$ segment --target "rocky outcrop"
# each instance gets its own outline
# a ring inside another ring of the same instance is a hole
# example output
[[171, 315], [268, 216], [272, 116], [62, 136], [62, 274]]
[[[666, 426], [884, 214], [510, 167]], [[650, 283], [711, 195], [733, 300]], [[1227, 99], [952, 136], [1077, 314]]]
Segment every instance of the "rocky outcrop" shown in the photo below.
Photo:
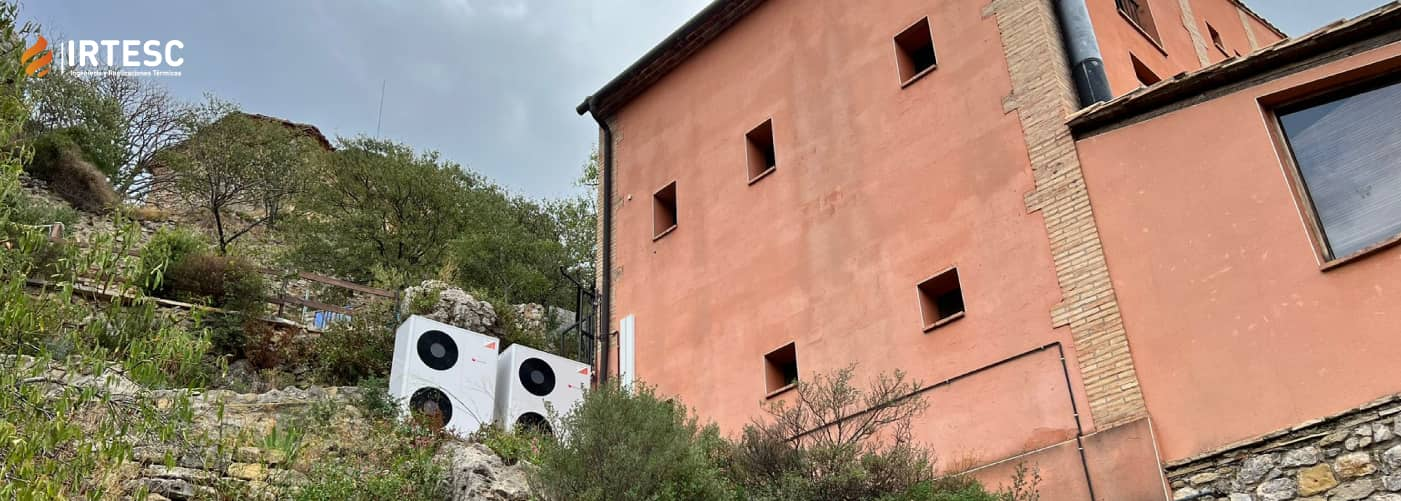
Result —
[[427, 280], [420, 285], [407, 288], [404, 292], [402, 310], [414, 314], [419, 314], [427, 318], [480, 333], [493, 333], [498, 320], [498, 314], [490, 303], [476, 298], [462, 289], [453, 287], [443, 281]]
[[522, 464], [506, 465], [497, 455], [484, 445], [477, 443], [449, 442], [440, 449], [437, 456], [439, 460], [449, 468], [448, 474], [453, 500], [516, 501], [524, 501], [530, 499], [530, 492], [525, 471], [526, 466]]
[[1401, 501], [1401, 423], [1401, 396], [1392, 396], [1368, 404], [1352, 411], [1307, 423], [1218, 451], [1166, 466], [1166, 471], [1176, 500], [1282, 501], [1289, 500], [1312, 501]]

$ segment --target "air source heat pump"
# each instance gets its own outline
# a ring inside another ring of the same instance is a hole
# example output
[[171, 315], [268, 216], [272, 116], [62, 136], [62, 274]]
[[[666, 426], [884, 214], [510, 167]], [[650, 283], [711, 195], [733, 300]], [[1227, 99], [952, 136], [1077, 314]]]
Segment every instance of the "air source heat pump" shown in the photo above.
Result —
[[550, 420], [550, 409], [559, 417], [568, 414], [582, 398], [584, 391], [588, 388], [592, 373], [589, 365], [516, 344], [503, 351], [499, 357], [497, 380], [496, 420], [503, 428], [510, 430], [520, 427], [533, 427], [552, 433], [558, 428], [558, 422]]
[[412, 316], [396, 330], [394, 357], [391, 370], [389, 394], [401, 401], [403, 414], [439, 424], [449, 432], [464, 436], [476, 431], [484, 424], [492, 422], [496, 389], [498, 339], [417, 316]]

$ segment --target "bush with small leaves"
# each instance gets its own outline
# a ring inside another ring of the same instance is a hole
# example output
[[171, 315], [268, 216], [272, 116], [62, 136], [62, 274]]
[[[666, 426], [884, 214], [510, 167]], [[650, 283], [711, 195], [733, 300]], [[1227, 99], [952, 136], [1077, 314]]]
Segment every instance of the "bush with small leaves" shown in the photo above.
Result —
[[140, 253], [140, 272], [143, 279], [142, 287], [148, 294], [154, 294], [168, 292], [166, 276], [172, 265], [180, 263], [190, 256], [203, 255], [209, 251], [210, 245], [204, 237], [195, 231], [183, 228], [162, 228], [154, 233]]
[[653, 388], [640, 384], [624, 390], [616, 384], [605, 384], [590, 390], [573, 412], [562, 418], [559, 441], [542, 441], [536, 467], [530, 470], [530, 482], [536, 496], [544, 500], [710, 500], [733, 499], [734, 493], [722, 470], [712, 460], [712, 452], [724, 443], [715, 425], [703, 426], [682, 406], [657, 396]]

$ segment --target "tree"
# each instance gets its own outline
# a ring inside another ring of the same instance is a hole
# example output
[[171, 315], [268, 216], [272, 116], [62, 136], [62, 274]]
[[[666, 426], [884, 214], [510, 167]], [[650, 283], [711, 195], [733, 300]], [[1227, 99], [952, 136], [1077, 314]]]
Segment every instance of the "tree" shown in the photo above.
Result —
[[302, 133], [280, 124], [240, 113], [231, 105], [212, 99], [210, 103], [189, 118], [186, 129], [196, 131], [187, 141], [160, 153], [155, 162], [169, 170], [176, 194], [187, 203], [204, 211], [213, 219], [220, 253], [227, 254], [228, 246], [249, 231], [278, 217], [278, 211], [266, 211], [262, 214], [243, 218], [235, 217], [236, 209], [265, 208], [271, 203], [280, 206], [281, 202], [269, 202], [287, 198], [299, 182], [297, 177], [317, 161], [318, 147]]
[[290, 254], [300, 265], [356, 280], [371, 280], [376, 267], [392, 270], [411, 279], [429, 277], [442, 266], [449, 249], [447, 243], [460, 235], [468, 225], [469, 215], [489, 213], [469, 192], [487, 189], [483, 180], [462, 170], [455, 164], [444, 161], [434, 152], [416, 154], [409, 146], [390, 141], [361, 136], [349, 139], [338, 139], [338, 150], [314, 171], [319, 187], [301, 194], [296, 200], [298, 208], [307, 211], [290, 234], [296, 241]]
[[158, 81], [113, 71], [79, 75], [64, 71], [53, 71], [46, 77], [35, 81], [27, 93], [35, 115], [30, 127], [38, 133], [67, 129], [79, 131], [79, 142], [85, 155], [107, 175], [114, 188], [127, 198], [141, 198], [164, 179], [149, 175], [149, 168], [157, 153], [186, 140], [189, 136], [192, 117], [199, 109], [175, 98]]

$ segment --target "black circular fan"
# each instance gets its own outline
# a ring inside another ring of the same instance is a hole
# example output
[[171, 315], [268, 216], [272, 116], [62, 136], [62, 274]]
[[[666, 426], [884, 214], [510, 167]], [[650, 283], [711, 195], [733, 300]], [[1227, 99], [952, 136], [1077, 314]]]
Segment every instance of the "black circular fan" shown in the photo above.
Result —
[[430, 368], [440, 371], [450, 369], [456, 364], [459, 354], [458, 347], [451, 337], [441, 331], [431, 330], [426, 332], [417, 340], [417, 351], [421, 361]]
[[416, 419], [440, 428], [446, 425], [451, 420], [453, 412], [452, 404], [446, 394], [437, 388], [420, 388], [411, 397], [409, 403], [411, 415]]
[[537, 396], [547, 396], [552, 392], [556, 384], [556, 377], [551, 367], [543, 360], [536, 358], [528, 358], [520, 365], [519, 374], [520, 381], [527, 391]]
[[515, 425], [515, 429], [519, 431], [526, 431], [548, 435], [552, 435], [552, 429], [547, 419], [538, 413], [530, 412], [526, 412], [517, 418]]

